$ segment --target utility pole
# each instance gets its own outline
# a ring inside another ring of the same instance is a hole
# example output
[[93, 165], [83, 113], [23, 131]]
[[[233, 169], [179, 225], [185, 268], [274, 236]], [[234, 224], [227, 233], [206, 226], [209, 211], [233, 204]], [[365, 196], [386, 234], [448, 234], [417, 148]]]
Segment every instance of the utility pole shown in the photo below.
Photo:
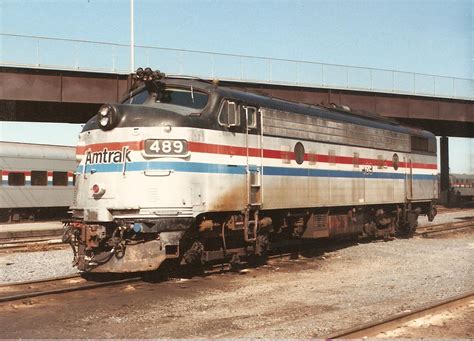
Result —
[[135, 63], [134, 59], [135, 55], [134, 42], [134, 0], [130, 0], [130, 32], [131, 36], [130, 41], [130, 53], [131, 72], [132, 74], [135, 70]]

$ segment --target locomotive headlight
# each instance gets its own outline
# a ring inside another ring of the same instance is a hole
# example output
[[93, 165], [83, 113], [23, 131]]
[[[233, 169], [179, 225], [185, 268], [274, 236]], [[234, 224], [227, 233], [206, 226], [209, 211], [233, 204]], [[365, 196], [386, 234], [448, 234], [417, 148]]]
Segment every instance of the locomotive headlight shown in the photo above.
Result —
[[117, 122], [117, 113], [116, 109], [112, 105], [106, 104], [101, 107], [98, 112], [98, 123], [99, 127], [103, 130], [109, 130], [113, 128], [116, 124]]

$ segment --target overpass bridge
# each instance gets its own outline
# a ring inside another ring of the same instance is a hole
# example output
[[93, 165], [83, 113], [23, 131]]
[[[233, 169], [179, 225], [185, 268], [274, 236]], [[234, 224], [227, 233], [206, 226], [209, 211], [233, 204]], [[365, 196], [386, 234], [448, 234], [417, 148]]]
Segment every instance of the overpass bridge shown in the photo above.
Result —
[[[474, 137], [474, 80], [407, 72], [321, 63], [316, 62], [219, 53], [135, 45], [137, 64], [159, 69], [168, 74], [199, 76], [204, 79], [218, 79], [225, 85], [264, 93], [274, 97], [310, 104], [331, 104], [346, 105], [355, 110], [362, 110], [397, 119], [406, 124], [418, 126], [431, 131], [440, 136]], [[84, 123], [103, 102], [117, 102], [129, 87], [129, 45], [104, 42], [52, 38], [1, 33], [2, 52], [0, 58], [0, 120], [63, 122]]]
[[[441, 155], [442, 191], [449, 187], [448, 170], [448, 136], [474, 138], [474, 80], [398, 71], [253, 56], [228, 54], [135, 45], [138, 64], [160, 69], [168, 74], [197, 76], [206, 79], [219, 79], [223, 85], [266, 94], [270, 96], [308, 104], [333, 104], [349, 106], [353, 110], [361, 110], [396, 119], [405, 124], [422, 128], [441, 136]], [[130, 86], [131, 80], [127, 66], [129, 45], [79, 40], [0, 34], [3, 47], [0, 63], [0, 120], [83, 123], [96, 112], [103, 102], [117, 102]], [[23, 48], [18, 55], [18, 46]]]
[[[95, 113], [100, 105], [107, 102], [117, 102], [127, 91], [131, 82], [129, 74], [82, 71], [74, 71], [6, 66], [0, 67], [0, 120], [82, 123]], [[437, 97], [425, 95], [407, 94], [332, 87], [323, 87], [259, 82], [251, 80], [224, 80], [219, 83], [227, 86], [265, 94], [274, 97], [309, 104], [333, 104], [349, 106], [353, 110], [365, 111], [396, 119], [406, 124], [429, 130], [439, 136], [474, 137], [474, 90], [473, 98]]]

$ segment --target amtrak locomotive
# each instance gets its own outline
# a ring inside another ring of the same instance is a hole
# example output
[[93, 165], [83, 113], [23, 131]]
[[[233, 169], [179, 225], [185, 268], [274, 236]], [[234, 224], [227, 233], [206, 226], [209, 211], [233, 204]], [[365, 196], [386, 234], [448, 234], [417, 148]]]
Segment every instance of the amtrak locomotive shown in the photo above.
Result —
[[63, 238], [73, 246], [77, 268], [89, 272], [128, 272], [154, 270], [164, 263], [201, 264], [218, 260], [235, 260], [248, 256], [263, 256], [274, 241], [302, 238], [331, 238], [343, 236], [384, 236], [413, 233], [419, 215], [428, 215], [431, 221], [436, 214], [434, 203], [437, 198], [437, 165], [435, 136], [429, 132], [406, 127], [379, 117], [360, 114], [337, 108], [299, 104], [223, 87], [217, 83], [189, 78], [173, 78], [156, 71], [139, 69], [135, 75], [135, 88], [121, 104], [106, 104], [85, 125], [79, 139], [77, 154], [80, 163], [76, 172], [76, 189], [72, 207], [74, 218], [69, 224]]

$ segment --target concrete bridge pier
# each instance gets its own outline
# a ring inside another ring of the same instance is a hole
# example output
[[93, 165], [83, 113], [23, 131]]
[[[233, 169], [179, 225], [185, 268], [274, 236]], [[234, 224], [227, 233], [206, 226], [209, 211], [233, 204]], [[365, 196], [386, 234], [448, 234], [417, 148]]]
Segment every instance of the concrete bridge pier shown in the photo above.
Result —
[[449, 142], [448, 137], [442, 136], [440, 140], [440, 195], [439, 199], [440, 203], [445, 205], [449, 205], [450, 201], [449, 192], [450, 188], [449, 183]]

